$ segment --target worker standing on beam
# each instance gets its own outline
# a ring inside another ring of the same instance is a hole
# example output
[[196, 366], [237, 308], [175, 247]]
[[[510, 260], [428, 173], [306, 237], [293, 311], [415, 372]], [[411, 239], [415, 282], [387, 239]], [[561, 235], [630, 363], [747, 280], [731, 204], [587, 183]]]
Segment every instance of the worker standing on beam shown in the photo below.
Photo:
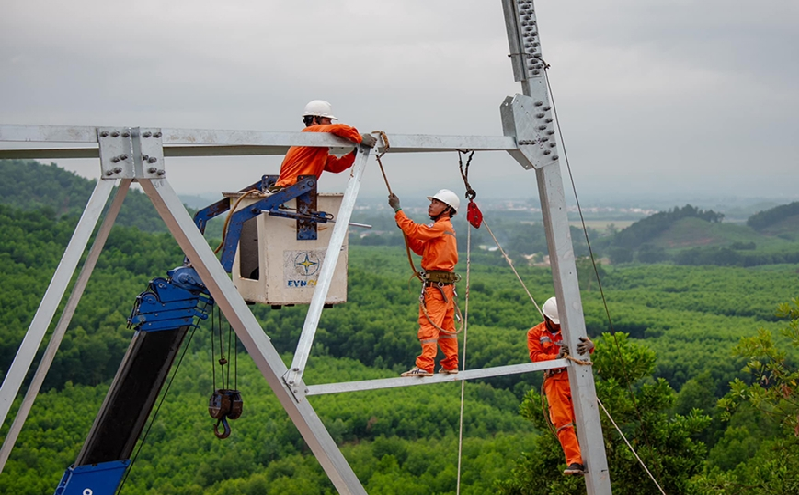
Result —
[[458, 196], [450, 190], [442, 189], [429, 199], [428, 215], [433, 222], [427, 225], [414, 223], [402, 211], [399, 198], [391, 192], [388, 203], [395, 210], [395, 221], [405, 235], [408, 246], [415, 253], [422, 256], [420, 275], [423, 281], [418, 320], [419, 327], [417, 336], [421, 344], [421, 352], [416, 361], [416, 367], [402, 374], [402, 376], [427, 376], [433, 374], [437, 352], [439, 347], [446, 357], [440, 362], [441, 367], [439, 372], [445, 374], [458, 374], [458, 341], [454, 323], [455, 297], [454, 283], [460, 278], [453, 270], [458, 261], [457, 243], [455, 233], [451, 223], [451, 217], [457, 213], [460, 203]]
[[[574, 475], [584, 474], [584, 466], [574, 426], [575, 417], [568, 375], [565, 368], [545, 370], [544, 390], [549, 406], [550, 419], [555, 428], [555, 432], [565, 454], [567, 466], [563, 474]], [[568, 347], [563, 342], [556, 298], [551, 296], [542, 307], [544, 321], [529, 330], [527, 336], [527, 341], [531, 362], [541, 362], [565, 357], [569, 355]], [[581, 336], [577, 351], [581, 354], [594, 352], [594, 345], [589, 338]]]
[[[318, 180], [323, 171], [334, 173], [339, 173], [351, 167], [357, 154], [357, 147], [350, 153], [341, 157], [330, 154], [328, 148], [320, 147], [292, 146], [281, 163], [279, 179], [273, 188], [277, 189], [295, 184], [299, 175], [315, 175]], [[333, 124], [332, 121], [337, 119], [332, 112], [332, 107], [329, 102], [320, 100], [313, 100], [306, 105], [303, 114], [304, 132], [328, 132], [357, 144], [373, 147], [376, 139], [369, 134], [361, 135], [355, 127], [343, 124]]]

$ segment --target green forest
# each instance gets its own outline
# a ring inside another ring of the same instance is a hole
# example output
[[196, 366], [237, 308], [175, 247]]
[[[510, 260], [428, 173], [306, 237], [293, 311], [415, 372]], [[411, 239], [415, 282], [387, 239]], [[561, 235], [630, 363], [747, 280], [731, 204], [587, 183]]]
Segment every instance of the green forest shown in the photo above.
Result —
[[[797, 207], [788, 205], [753, 215], [747, 225], [726, 225], [722, 213], [686, 205], [655, 214], [614, 233], [589, 232], [594, 256], [608, 258], [595, 273], [589, 258], [577, 260], [586, 327], [597, 348], [592, 358], [599, 399], [610, 415], [600, 416], [614, 494], [661, 493], [640, 462], [668, 494], [799, 494], [799, 260], [789, 260], [796, 244]], [[216, 439], [207, 406], [214, 384], [211, 323], [206, 320], [186, 339], [168, 391], [163, 393], [120, 494], [330, 494], [336, 491], [247, 354], [237, 346], [235, 381], [244, 398], [244, 414], [231, 423], [231, 437]], [[131, 190], [30, 415], [0, 479], [0, 494], [51, 494], [84, 441], [133, 333], [125, 323], [136, 296], [156, 277], [181, 264], [184, 256], [142, 193]], [[456, 493], [461, 385], [452, 383], [308, 398], [370, 494]], [[304, 379], [309, 384], [393, 377], [412, 366], [419, 349], [416, 337], [417, 285], [408, 282], [410, 273], [401, 237], [395, 232], [389, 212], [381, 216], [364, 215], [383, 235], [350, 235], [348, 303], [324, 310]], [[6, 290], [0, 313], [0, 368], [5, 376], [94, 185], [53, 165], [0, 160], [0, 230], [0, 277]], [[540, 372], [468, 382], [465, 386], [462, 494], [584, 494], [583, 478], [562, 476], [565, 459], [542, 411]], [[500, 253], [477, 249], [471, 256], [466, 367], [472, 369], [527, 362], [526, 333], [541, 317]], [[547, 252], [541, 224], [486, 210], [485, 216], [538, 304], [553, 294], [551, 269], [524, 262], [529, 254]], [[288, 365], [308, 307], [249, 306]], [[681, 252], [729, 249], [741, 256], [736, 263], [693, 262], [680, 262]], [[456, 216], [462, 275], [466, 269], [466, 223]], [[582, 229], [574, 227], [572, 235], [578, 257], [590, 254]], [[704, 237], [719, 235], [702, 246], [688, 240], [692, 224], [701, 223]], [[474, 245], [494, 243], [484, 228], [473, 232]], [[21, 393], [0, 432], [4, 439], [21, 400]], [[633, 253], [621, 261], [613, 253]], [[466, 286], [460, 282], [461, 308]]]

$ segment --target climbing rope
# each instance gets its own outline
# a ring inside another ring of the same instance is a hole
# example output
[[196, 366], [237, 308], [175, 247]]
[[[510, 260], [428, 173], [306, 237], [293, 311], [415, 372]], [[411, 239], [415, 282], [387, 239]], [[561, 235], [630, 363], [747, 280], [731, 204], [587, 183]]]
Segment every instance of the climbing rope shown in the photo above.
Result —
[[[463, 348], [461, 356], [462, 369], [466, 370], [466, 362], [468, 317], [470, 285], [471, 249], [471, 243], [472, 229], [467, 227], [467, 241], [466, 280], [464, 312], [462, 323], [463, 335]], [[462, 459], [464, 416], [465, 388], [466, 379], [461, 384], [460, 414], [459, 423], [459, 435], [458, 458], [456, 495], [460, 495]]]
[[[390, 143], [387, 134], [383, 131], [371, 131], [374, 133], [378, 133], [383, 143], [383, 151], [375, 156], [380, 168], [385, 184], [390, 195], [394, 195], [387, 178], [381, 158], [387, 153], [390, 148]], [[410, 248], [407, 236], [403, 232], [405, 243], [406, 254], [413, 273], [411, 278], [415, 277], [424, 282], [420, 271], [416, 268], [410, 250]]]
[[495, 242], [501, 254], [505, 258], [509, 265], [511, 269], [514, 273], [533, 304], [541, 315], [543, 318], [543, 313], [541, 309], [537, 303], [534, 299], [531, 293], [524, 283], [521, 277], [518, 272], [515, 268], [511, 259], [507, 254], [502, 248], [497, 238], [494, 234], [490, 227], [485, 219], [482, 220], [485, 225], [487, 230]]
[[651, 473], [644, 462], [638, 455], [633, 447], [627, 439], [623, 432], [615, 422], [601, 401], [597, 397], [597, 402], [608, 418], [612, 424], [616, 429], [622, 438], [625, 443], [636, 458], [652, 481], [654, 482], [660, 492], [664, 495], [667, 493], [665, 492]]
[[376, 159], [379, 165], [384, 181], [389, 192], [389, 194], [393, 194], [392, 190], [390, 186], [386, 175], [384, 169], [381, 159], [388, 151], [390, 149], [390, 145], [388, 137], [384, 131], [371, 131], [374, 133], [378, 133], [383, 143], [383, 151], [376, 155]]

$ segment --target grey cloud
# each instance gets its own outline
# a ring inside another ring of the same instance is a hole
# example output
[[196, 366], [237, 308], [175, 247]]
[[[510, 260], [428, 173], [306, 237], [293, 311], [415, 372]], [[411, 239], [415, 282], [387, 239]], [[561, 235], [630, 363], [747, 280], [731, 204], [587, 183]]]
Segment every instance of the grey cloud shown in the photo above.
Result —
[[[145, 0], [134, 5], [90, 0], [60, 2], [9, 0], [0, 17], [0, 122], [11, 124], [138, 125], [170, 127], [275, 130], [300, 130], [299, 111], [310, 98], [330, 100], [342, 120], [366, 131], [381, 129], [390, 133], [501, 134], [498, 108], [505, 96], [521, 90], [513, 80], [500, 1], [406, 0], [324, 2], [319, 0], [214, 2]], [[767, 0], [756, 5], [742, 0], [610, 1], [538, 0], [536, 5], [544, 52], [578, 188], [619, 193], [670, 187], [679, 190], [787, 191], [799, 178], [795, 160], [799, 147], [791, 134], [799, 125], [799, 64], [791, 51], [799, 36], [799, 5], [790, 0]], [[279, 157], [175, 160], [169, 175], [180, 192], [235, 189], [279, 165]], [[398, 191], [417, 192], [420, 184], [457, 182], [455, 154], [390, 157], [390, 170]], [[534, 194], [534, 178], [504, 154], [481, 153], [472, 174], [490, 194]], [[379, 196], [384, 188], [378, 173], [368, 171], [363, 194]], [[90, 175], [90, 164], [65, 161], [61, 164]], [[330, 176], [322, 181], [337, 188], [342, 178]]]

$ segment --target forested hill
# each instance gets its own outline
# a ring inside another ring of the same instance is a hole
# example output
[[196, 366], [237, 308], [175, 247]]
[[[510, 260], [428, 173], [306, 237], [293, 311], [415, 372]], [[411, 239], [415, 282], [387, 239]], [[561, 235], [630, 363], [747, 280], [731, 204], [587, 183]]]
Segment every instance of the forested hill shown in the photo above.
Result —
[[768, 210], [761, 211], [750, 217], [747, 222], [748, 226], [760, 232], [772, 235], [777, 235], [794, 234], [799, 231], [799, 202], [792, 203], [778, 206]]
[[712, 210], [702, 210], [689, 204], [682, 207], [676, 207], [672, 210], [662, 211], [638, 221], [617, 233], [612, 239], [611, 246], [630, 249], [638, 249], [645, 243], [653, 241], [656, 237], [665, 232], [680, 220], [686, 218], [696, 218], [703, 221], [713, 223], [720, 223], [724, 217], [724, 213], [718, 213]]
[[[0, 160], [0, 203], [24, 210], [36, 210], [41, 209], [52, 211], [55, 216], [78, 217], [82, 214], [95, 186], [95, 181], [91, 181], [59, 167], [54, 163], [47, 165], [31, 160]], [[165, 232], [166, 228], [148, 198], [140, 191], [133, 189], [128, 192], [122, 209], [116, 221], [118, 225], [135, 227], [146, 232]]]
[[777, 207], [752, 216], [747, 225], [723, 223], [724, 214], [710, 210], [704, 210], [688, 205], [656, 213], [602, 239], [597, 243], [599, 251], [610, 258], [614, 264], [636, 262], [649, 264], [666, 262], [683, 265], [693, 265], [752, 266], [799, 262], [799, 202]]

